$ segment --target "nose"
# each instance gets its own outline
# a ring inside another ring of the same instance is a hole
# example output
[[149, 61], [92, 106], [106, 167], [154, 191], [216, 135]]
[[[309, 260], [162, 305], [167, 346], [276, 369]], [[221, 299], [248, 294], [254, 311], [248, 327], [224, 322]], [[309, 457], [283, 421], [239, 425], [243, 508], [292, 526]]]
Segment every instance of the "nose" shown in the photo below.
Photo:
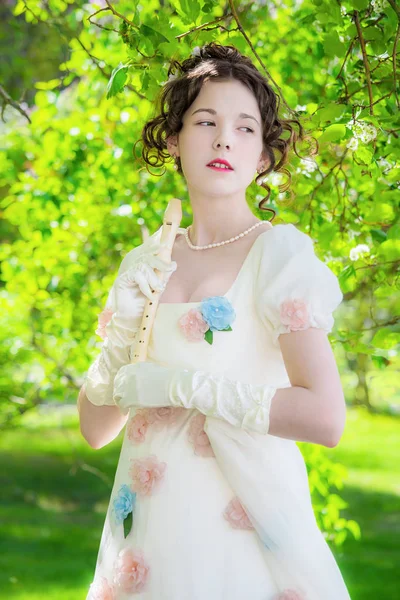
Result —
[[220, 149], [222, 145], [223, 146], [228, 150], [230, 149], [230, 147], [229, 143], [221, 144], [222, 143], [218, 141], [214, 146], [218, 149]]
[[[218, 148], [220, 148], [222, 144], [219, 142], [216, 144], [217, 149]], [[230, 146], [229, 145], [229, 144], [225, 144], [225, 146], [228, 150]]]

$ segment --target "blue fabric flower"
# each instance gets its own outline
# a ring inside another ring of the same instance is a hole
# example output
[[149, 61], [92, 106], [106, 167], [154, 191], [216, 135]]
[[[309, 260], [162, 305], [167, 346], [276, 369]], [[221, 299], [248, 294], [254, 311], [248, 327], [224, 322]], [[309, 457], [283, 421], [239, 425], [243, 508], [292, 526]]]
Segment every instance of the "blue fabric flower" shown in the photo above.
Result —
[[230, 324], [236, 319], [236, 313], [228, 299], [223, 296], [213, 296], [202, 301], [200, 309], [203, 317], [207, 324], [208, 324], [211, 331], [216, 331], [231, 330]]
[[122, 523], [129, 514], [134, 512], [135, 505], [136, 499], [136, 493], [132, 492], [128, 485], [123, 484], [113, 502], [116, 521], [118, 524]]

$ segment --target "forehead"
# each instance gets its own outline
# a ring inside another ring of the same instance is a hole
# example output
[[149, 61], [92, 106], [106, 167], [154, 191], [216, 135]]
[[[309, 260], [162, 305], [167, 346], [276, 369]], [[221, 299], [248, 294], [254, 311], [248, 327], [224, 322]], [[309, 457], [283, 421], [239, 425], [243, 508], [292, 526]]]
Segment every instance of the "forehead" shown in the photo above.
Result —
[[208, 80], [203, 85], [198, 96], [190, 108], [189, 115], [198, 108], [203, 107], [212, 108], [216, 110], [218, 114], [225, 113], [239, 114], [241, 112], [247, 112], [256, 116], [260, 116], [258, 104], [253, 92], [244, 84], [238, 80], [218, 81]]

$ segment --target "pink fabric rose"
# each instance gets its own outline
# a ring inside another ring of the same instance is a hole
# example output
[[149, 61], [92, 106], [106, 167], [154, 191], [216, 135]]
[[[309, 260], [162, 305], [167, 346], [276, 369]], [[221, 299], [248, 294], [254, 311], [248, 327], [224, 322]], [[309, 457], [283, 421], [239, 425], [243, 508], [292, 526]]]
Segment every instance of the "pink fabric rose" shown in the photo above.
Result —
[[227, 521], [231, 524], [233, 528], [240, 529], [244, 529], [253, 530], [254, 528], [237, 496], [230, 501], [223, 514]]
[[204, 319], [201, 312], [197, 309], [193, 308], [183, 315], [181, 317], [178, 321], [178, 324], [182, 332], [188, 341], [193, 342], [204, 340], [204, 334], [209, 330], [209, 325]]
[[131, 489], [139, 494], [147, 496], [158, 489], [159, 486], [164, 477], [167, 464], [164, 462], [160, 462], [154, 454], [147, 457], [136, 459], [131, 459], [132, 466], [131, 466], [129, 471], [132, 481]]
[[127, 427], [127, 434], [128, 438], [131, 442], [136, 444], [144, 442], [147, 430], [149, 423], [145, 416], [138, 412], [134, 417], [129, 420]]
[[182, 407], [171, 407], [159, 407], [148, 410], [152, 411], [148, 416], [148, 418], [152, 419], [152, 423], [157, 426], [171, 425], [175, 423], [180, 415], [184, 413], [186, 409]]
[[155, 423], [156, 419], [155, 410], [157, 409], [151, 408], [138, 408], [135, 415], [139, 415], [148, 423], [146, 424], [151, 425]]
[[174, 424], [180, 416], [187, 410], [182, 407], [158, 407], [156, 408], [143, 408], [137, 410], [135, 416], [128, 422], [127, 429], [127, 435], [129, 440], [136, 444], [144, 442], [148, 427], [153, 424], [157, 429]]
[[279, 594], [276, 600], [304, 600], [304, 597], [295, 591], [289, 589]]
[[125, 592], [130, 593], [140, 592], [144, 589], [147, 579], [150, 567], [145, 560], [141, 551], [129, 548], [125, 548], [120, 551], [114, 565], [114, 582], [119, 588]]
[[204, 425], [206, 417], [204, 414], [200, 413], [191, 418], [188, 430], [188, 437], [190, 442], [194, 445], [195, 453], [197, 455], [205, 457], [215, 457], [214, 452], [207, 434], [204, 429]]
[[112, 309], [105, 309], [99, 314], [98, 319], [98, 326], [95, 332], [98, 335], [104, 340], [107, 336], [106, 330], [106, 326], [109, 322], [111, 319], [114, 312]]
[[288, 300], [281, 303], [280, 310], [280, 317], [281, 321], [284, 325], [288, 326], [291, 331], [305, 330], [309, 324], [309, 315], [307, 305], [303, 300], [294, 300]]
[[106, 578], [101, 576], [93, 582], [90, 586], [88, 595], [87, 600], [115, 600], [115, 595], [113, 587], [109, 584]]

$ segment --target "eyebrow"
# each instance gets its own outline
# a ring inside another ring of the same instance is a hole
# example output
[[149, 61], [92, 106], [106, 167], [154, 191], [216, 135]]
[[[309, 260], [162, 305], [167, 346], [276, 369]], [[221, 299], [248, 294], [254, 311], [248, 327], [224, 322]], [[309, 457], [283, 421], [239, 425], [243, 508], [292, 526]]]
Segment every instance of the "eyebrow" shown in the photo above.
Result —
[[[193, 115], [197, 113], [202, 111], [207, 112], [211, 114], [216, 115], [217, 113], [214, 109], [208, 108], [201, 108], [196, 110], [191, 114]], [[239, 118], [249, 118], [254, 120], [259, 126], [259, 122], [251, 115], [249, 115], [245, 113], [240, 113], [239, 116]]]

